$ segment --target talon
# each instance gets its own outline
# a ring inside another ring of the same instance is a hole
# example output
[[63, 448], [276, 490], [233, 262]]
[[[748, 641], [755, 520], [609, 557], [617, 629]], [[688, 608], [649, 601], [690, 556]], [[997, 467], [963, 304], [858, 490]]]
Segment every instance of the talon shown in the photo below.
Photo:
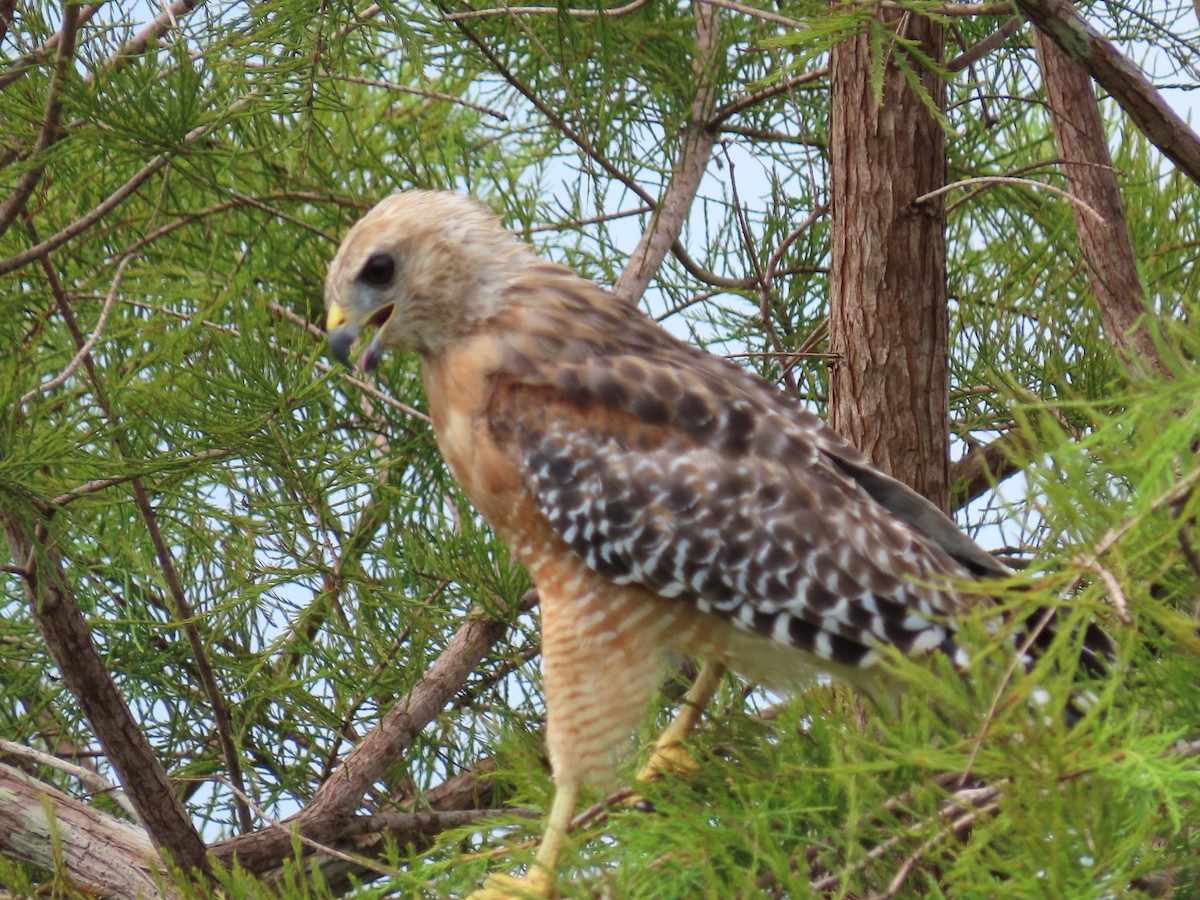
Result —
[[636, 776], [636, 780], [642, 782], [658, 780], [666, 775], [679, 776], [685, 775], [699, 768], [699, 764], [683, 746], [677, 743], [656, 746], [648, 759]]
[[534, 865], [525, 876], [519, 878], [503, 874], [495, 874], [489, 875], [482, 886], [468, 896], [467, 900], [532, 900], [553, 900], [558, 897], [553, 878], [544, 868]]

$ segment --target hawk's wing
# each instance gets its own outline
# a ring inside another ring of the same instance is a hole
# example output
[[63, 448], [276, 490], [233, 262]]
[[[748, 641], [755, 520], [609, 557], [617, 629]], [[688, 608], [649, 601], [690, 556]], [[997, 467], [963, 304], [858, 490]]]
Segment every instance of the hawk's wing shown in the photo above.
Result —
[[[562, 362], [499, 384], [488, 418], [493, 435], [522, 473], [535, 502], [558, 534], [590, 568], [620, 584], [637, 583], [664, 597], [681, 597], [737, 626], [845, 665], [867, 665], [875, 660], [874, 646], [887, 643], [909, 653], [940, 646], [949, 635], [943, 619], [963, 602], [947, 580], [966, 577], [969, 571], [906, 517], [891, 513], [853, 473], [854, 466], [877, 478], [876, 491], [896, 491], [924, 516], [933, 506], [870, 468], [855, 450], [839, 461], [821, 446], [848, 447], [811, 413], [744, 372], [669, 346], [658, 355], [625, 352]], [[975, 552], [986, 554], [954, 528], [953, 533]]]

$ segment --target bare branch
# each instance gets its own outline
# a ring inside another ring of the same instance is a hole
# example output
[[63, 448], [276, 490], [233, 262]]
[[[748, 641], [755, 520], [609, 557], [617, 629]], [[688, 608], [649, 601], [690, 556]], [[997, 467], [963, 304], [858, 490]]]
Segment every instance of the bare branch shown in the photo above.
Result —
[[1025, 23], [1021, 18], [1013, 16], [985, 38], [969, 48], [956, 57], [945, 63], [946, 70], [950, 72], [958, 72], [967, 68], [1000, 46], [1011, 36], [1022, 29]]
[[1100, 222], [1104, 221], [1102, 215], [1082, 200], [1058, 187], [1031, 179], [1008, 176], [980, 176], [960, 180], [919, 196], [912, 201], [915, 206], [956, 189], [978, 184], [1011, 184], [1037, 188], [1061, 197]]
[[112, 309], [115, 304], [119, 287], [125, 268], [134, 257], [126, 256], [119, 263], [108, 294], [92, 334], [60, 374], [30, 390], [20, 398], [19, 404], [24, 405], [39, 394], [48, 393], [62, 385], [90, 354], [91, 350], [98, 344]]
[[805, 23], [799, 20], [793, 19], [730, 0], [699, 0], [708, 5], [723, 8], [776, 25], [782, 26], [790, 31], [799, 31], [804, 29]]
[[117, 786], [110, 783], [95, 771], [75, 764], [59, 757], [6, 739], [0, 739], [0, 756], [22, 759], [57, 770], [76, 778], [93, 794], [104, 794], [110, 797], [132, 818], [136, 818], [136, 812], [125, 793]]
[[557, 232], [572, 228], [577, 228], [589, 225], [602, 223], [632, 216], [644, 214], [653, 211], [653, 206], [648, 204], [636, 207], [632, 209], [558, 222], [529, 228], [528, 233]]

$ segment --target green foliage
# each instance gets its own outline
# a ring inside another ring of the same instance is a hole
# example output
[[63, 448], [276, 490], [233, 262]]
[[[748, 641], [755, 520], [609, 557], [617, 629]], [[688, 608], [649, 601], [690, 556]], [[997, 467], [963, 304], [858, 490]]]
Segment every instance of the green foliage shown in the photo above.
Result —
[[[671, 183], [696, 95], [694, 16], [687, 5], [648, 3], [622, 16], [500, 15], [455, 18], [437, 4], [336, 4], [279, 0], [184, 10], [150, 53], [121, 51], [151, 12], [133, 3], [104, 3], [79, 34], [77, 54], [59, 81], [63, 110], [53, 144], [37, 154], [54, 57], [34, 55], [63, 17], [53, 3], [20, 3], [0, 46], [0, 202], [36, 173], [34, 191], [0, 236], [0, 265], [75, 226], [128, 185], [137, 188], [41, 256], [0, 277], [0, 520], [37, 538], [40, 562], [53, 553], [116, 683], [207, 843], [242, 831], [210, 696], [186, 628], [196, 629], [228, 712], [255, 829], [295, 813], [380, 718], [419, 682], [471, 609], [514, 610], [529, 581], [472, 511], [436, 452], [415, 360], [385, 361], [375, 394], [324, 359], [321, 282], [340, 235], [376, 200], [397, 188], [454, 187], [483, 198], [544, 254], [611, 284], [649, 221], [644, 207]], [[562, 888], [566, 896], [744, 896], [871, 895], [911, 865], [901, 890], [912, 896], [1121, 896], [1153, 888], [1188, 897], [1200, 882], [1197, 753], [1200, 672], [1197, 462], [1200, 195], [1105, 104], [1141, 272], [1169, 373], [1135, 377], [1102, 329], [1066, 202], [1051, 193], [1013, 185], [965, 186], [949, 194], [952, 413], [960, 450], [1018, 429], [1023, 485], [963, 512], [962, 524], [1030, 568], [993, 589], [1008, 616], [1041, 604], [1061, 607], [1066, 626], [1034, 673], [1011, 672], [1009, 645], [983, 614], [968, 626], [975, 663], [969, 677], [897, 660], [908, 685], [895, 711], [864, 709], [856, 696], [823, 684], [763, 717], [771, 699], [731, 681], [692, 749], [701, 765], [691, 777], [646, 786], [657, 813], [616, 810], [577, 829]], [[875, 85], [896, 64], [914, 84], [939, 66], [865, 7], [801, 2], [777, 5], [803, 32], [729, 10], [722, 14], [716, 103], [722, 137], [681, 238], [692, 264], [669, 256], [642, 303], [670, 329], [796, 389], [818, 411], [826, 401], [828, 217], [793, 232], [828, 197], [828, 104], [823, 82], [794, 84], [733, 112], [728, 105], [821, 63], [837, 39], [871, 34]], [[509, 632], [364, 801], [370, 811], [422, 809], [437, 788], [485, 758], [478, 805], [510, 807], [500, 818], [380, 841], [369, 864], [314, 867], [298, 840], [274, 874], [233, 869], [212, 888], [178, 879], [182, 897], [327, 896], [465, 892], [491, 870], [528, 864], [532, 850], [484, 857], [539, 833], [520, 807], [548, 808], [534, 617], [511, 611]], [[1052, 134], [1034, 94], [1027, 40], [1019, 34], [947, 86], [950, 179], [1018, 173], [1061, 187]], [[0, 737], [112, 771], [48, 650], [18, 572], [28, 561], [9, 557], [0, 586]], [[0, 885], [13, 894], [68, 893], [65, 876], [0, 857]], [[1086, 622], [1099, 620], [1118, 642], [1120, 663], [1104, 676], [1077, 671]], [[1170, 58], [1194, 64], [1195, 23], [1153, 36]], [[953, 17], [955, 39], [969, 46], [995, 30], [995, 19]], [[781, 250], [767, 303], [744, 280]], [[1084, 680], [1096, 700], [1070, 729], [1061, 714]], [[946, 812], [959, 782], [997, 794]], [[791, 368], [766, 334], [764, 306], [784, 351], [809, 353]], [[37, 771], [78, 797], [79, 785], [59, 772]], [[1046, 711], [1030, 705], [1037, 687], [1050, 692]]]

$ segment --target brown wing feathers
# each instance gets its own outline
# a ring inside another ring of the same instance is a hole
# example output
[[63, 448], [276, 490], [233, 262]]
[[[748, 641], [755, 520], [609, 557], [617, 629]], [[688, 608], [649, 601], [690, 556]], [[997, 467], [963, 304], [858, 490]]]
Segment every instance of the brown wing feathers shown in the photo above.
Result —
[[[542, 514], [590, 568], [620, 584], [637, 583], [665, 597], [684, 597], [735, 625], [845, 665], [868, 665], [876, 660], [875, 645], [891, 643], [908, 652], [942, 645], [948, 634], [938, 619], [953, 610], [954, 593], [928, 584], [942, 576], [966, 574], [945, 553], [894, 519], [825, 457], [795, 420], [781, 417], [769, 404], [681, 359], [663, 361], [621, 354], [572, 363], [551, 363], [497, 391], [490, 420], [498, 441], [512, 448]], [[674, 347], [657, 348], [670, 357]]]

